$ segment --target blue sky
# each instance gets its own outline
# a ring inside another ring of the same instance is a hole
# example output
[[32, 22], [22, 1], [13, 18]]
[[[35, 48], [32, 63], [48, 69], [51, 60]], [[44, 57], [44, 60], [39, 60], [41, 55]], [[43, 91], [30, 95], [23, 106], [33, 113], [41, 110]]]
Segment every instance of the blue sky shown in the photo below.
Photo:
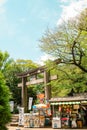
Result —
[[61, 22], [62, 17], [66, 19], [68, 19], [70, 15], [72, 17], [76, 15], [78, 11], [82, 9], [83, 8], [87, 7], [87, 0], [0, 0], [0, 50], [4, 52], [4, 51], [8, 51], [8, 54], [9, 52], [11, 58], [16, 59], [28, 59], [33, 61], [37, 61], [41, 59], [43, 59], [47, 57], [47, 55], [44, 55], [40, 50], [39, 45], [38, 47], [39, 41], [39, 40], [43, 34], [47, 27], [52, 28], [58, 25], [58, 23], [62, 23]]

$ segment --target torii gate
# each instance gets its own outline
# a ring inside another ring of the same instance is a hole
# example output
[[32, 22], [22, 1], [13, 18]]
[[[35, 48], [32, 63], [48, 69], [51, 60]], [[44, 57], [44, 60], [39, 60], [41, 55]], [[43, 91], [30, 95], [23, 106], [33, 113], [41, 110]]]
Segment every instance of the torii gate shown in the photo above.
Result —
[[[47, 71], [47, 68], [44, 66], [40, 67], [39, 67], [33, 70], [31, 70], [27, 72], [19, 74], [17, 76], [22, 79], [22, 83], [20, 83], [19, 82], [18, 87], [22, 87], [22, 94], [21, 92], [22, 96], [22, 107], [24, 107], [24, 110], [26, 113], [27, 109], [27, 86], [41, 83], [44, 83], [45, 88], [44, 86], [45, 94], [45, 99], [49, 100], [51, 97], [51, 86], [47, 84], [52, 80], [53, 80], [57, 79], [57, 75], [52, 76], [50, 75], [50, 71]], [[43, 73], [43, 78], [38, 79], [37, 76], [38, 74], [42, 73]], [[60, 63], [60, 59], [58, 59], [54, 61], [57, 65], [58, 64]], [[33, 75], [34, 78], [32, 80], [28, 81], [27, 78], [28, 77], [30, 77], [30, 79]]]

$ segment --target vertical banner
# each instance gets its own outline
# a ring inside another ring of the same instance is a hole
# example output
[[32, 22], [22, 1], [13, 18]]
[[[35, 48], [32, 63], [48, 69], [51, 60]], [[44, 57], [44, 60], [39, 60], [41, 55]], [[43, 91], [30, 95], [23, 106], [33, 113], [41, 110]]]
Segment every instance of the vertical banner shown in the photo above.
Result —
[[10, 101], [10, 111], [13, 112], [14, 110], [14, 101]]
[[24, 124], [24, 108], [23, 107], [19, 107], [19, 126], [23, 126]]
[[32, 107], [33, 97], [29, 97], [28, 109], [31, 110]]

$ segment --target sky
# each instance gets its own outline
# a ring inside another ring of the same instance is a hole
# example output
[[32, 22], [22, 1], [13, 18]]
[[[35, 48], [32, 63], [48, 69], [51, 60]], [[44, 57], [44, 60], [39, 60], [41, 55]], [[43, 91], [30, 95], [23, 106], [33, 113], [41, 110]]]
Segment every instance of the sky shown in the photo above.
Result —
[[14, 59], [14, 60], [19, 59], [27, 59], [37, 62], [44, 60], [48, 58], [48, 55], [47, 55], [42, 52], [41, 51], [39, 47], [40, 42], [39, 41], [48, 27], [51, 28], [58, 26], [58, 24], [61, 24], [62, 20], [63, 19], [67, 20], [68, 19], [75, 16], [82, 10], [87, 7], [87, 0], [0, 0], [0, 50], [3, 52], [7, 51], [9, 53], [10, 57]]

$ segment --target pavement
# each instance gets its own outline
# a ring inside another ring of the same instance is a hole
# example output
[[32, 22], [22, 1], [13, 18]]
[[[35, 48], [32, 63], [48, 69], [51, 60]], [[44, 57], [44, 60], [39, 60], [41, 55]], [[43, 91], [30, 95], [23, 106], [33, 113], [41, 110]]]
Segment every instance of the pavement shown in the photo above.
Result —
[[[56, 130], [51, 128], [28, 128], [20, 127], [16, 127], [8, 126], [8, 130]], [[58, 128], [56, 129], [57, 130], [57, 129], [60, 130], [71, 130], [71, 129], [63, 129], [65, 128], [61, 129], [63, 128], [60, 129]], [[77, 129], [72, 129], [74, 130], [83, 130], [84, 129], [82, 129], [80, 127], [80, 129], [76, 128]], [[84, 130], [86, 130], [87, 130], [87, 128], [85, 129]]]
[[20, 127], [16, 127], [8, 126], [8, 130], [53, 130], [53, 128], [28, 128]]

